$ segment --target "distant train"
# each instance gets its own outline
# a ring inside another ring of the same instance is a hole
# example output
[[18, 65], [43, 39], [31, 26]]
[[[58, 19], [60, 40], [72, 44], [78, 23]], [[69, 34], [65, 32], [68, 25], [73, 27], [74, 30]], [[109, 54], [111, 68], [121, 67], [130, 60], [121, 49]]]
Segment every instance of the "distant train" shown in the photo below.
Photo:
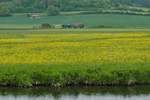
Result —
[[64, 24], [61, 26], [65, 29], [70, 28], [75, 28], [73, 29], [80, 28], [84, 28], [86, 26], [83, 24]]
[[46, 23], [42, 24], [41, 24], [39, 28], [48, 29], [48, 28], [59, 29], [78, 29], [85, 28], [85, 25], [80, 23], [72, 24], [53, 24], [53, 25]]

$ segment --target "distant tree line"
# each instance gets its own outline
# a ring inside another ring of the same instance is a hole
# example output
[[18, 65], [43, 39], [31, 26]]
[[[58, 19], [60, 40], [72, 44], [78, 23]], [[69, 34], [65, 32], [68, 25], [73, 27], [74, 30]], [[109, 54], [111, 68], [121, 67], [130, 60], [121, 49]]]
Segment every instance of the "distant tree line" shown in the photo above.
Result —
[[114, 8], [119, 9], [126, 8], [124, 7], [128, 8], [128, 6], [139, 7], [150, 7], [150, 0], [0, 0], [0, 16], [7, 16], [11, 14], [12, 13], [30, 13], [35, 12], [33, 13], [39, 12], [37, 13], [45, 12], [49, 15], [55, 15], [59, 14], [60, 11], [86, 11], [98, 9], [110, 9]]

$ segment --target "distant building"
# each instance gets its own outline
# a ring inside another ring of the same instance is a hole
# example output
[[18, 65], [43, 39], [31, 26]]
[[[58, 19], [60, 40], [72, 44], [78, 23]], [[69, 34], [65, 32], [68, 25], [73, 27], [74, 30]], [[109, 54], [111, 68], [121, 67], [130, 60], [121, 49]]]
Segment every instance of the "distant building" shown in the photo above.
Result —
[[31, 18], [34, 19], [39, 19], [40, 17], [40, 15], [38, 14], [35, 14], [31, 15]]
[[27, 17], [30, 17], [32, 19], [39, 19], [40, 18], [40, 14], [34, 14], [36, 13], [32, 14], [33, 13], [29, 14], [31, 13], [27, 14]]

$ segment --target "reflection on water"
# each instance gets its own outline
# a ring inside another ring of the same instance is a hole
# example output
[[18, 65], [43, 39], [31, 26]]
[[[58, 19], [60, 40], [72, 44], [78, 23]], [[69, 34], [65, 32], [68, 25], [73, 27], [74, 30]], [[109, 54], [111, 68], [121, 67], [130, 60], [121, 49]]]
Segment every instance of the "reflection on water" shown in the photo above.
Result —
[[25, 89], [7, 88], [0, 88], [0, 100], [150, 100], [150, 87], [146, 86], [148, 87], [95, 87], [89, 88], [91, 87], [85, 88], [75, 88], [77, 87], [69, 88], [59, 89], [43, 88]]

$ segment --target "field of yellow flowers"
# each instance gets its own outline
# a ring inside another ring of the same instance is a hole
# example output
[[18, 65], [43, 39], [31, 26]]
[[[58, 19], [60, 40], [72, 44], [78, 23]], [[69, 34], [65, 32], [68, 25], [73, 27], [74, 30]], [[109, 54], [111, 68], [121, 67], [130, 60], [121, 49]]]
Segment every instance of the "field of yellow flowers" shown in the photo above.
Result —
[[150, 33], [116, 33], [71, 33], [64, 34], [66, 33], [45, 33], [17, 34], [0, 34], [0, 86], [15, 86], [19, 87], [42, 86], [53, 86], [57, 87], [64, 86], [76, 86], [80, 85], [85, 86], [90, 85], [90, 86], [113, 85], [125, 85], [146, 84], [150, 84]]

